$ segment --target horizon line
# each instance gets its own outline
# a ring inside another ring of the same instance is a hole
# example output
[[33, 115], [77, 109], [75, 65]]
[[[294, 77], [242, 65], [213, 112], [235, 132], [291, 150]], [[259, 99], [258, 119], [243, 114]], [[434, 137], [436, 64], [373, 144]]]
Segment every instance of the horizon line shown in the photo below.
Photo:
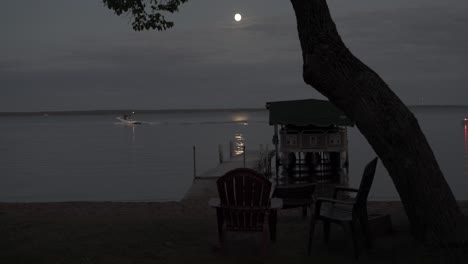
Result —
[[0, 116], [17, 115], [72, 115], [95, 114], [122, 114], [131, 112], [140, 113], [153, 113], [176, 112], [213, 112], [246, 111], [259, 111], [268, 110], [264, 108], [244, 107], [246, 108], [187, 108], [165, 109], [104, 109], [82, 110], [64, 110], [42, 111], [22, 111], [0, 112]]
[[[267, 108], [249, 107], [242, 107], [240, 108], [185, 108], [163, 109], [104, 109], [82, 110], [57, 110], [49, 111], [45, 110], [41, 111], [8, 111], [0, 112], [0, 116], [34, 115], [74, 115], [97, 114], [119, 114], [131, 112], [143, 113], [153, 113], [176, 112], [219, 112], [242, 111], [267, 111]], [[457, 108], [461, 107], [463, 108], [468, 107], [468, 105], [458, 105], [436, 104], [431, 104], [423, 105], [417, 104], [419, 105], [406, 105], [410, 108], [427, 107], [444, 107]]]

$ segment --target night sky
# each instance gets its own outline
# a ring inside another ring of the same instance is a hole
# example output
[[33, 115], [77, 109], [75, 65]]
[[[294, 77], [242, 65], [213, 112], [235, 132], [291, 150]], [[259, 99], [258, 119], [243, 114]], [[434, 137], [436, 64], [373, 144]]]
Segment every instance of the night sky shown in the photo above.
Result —
[[[292, 6], [288, 0], [192, 0], [181, 6], [180, 12], [168, 17], [175, 22], [175, 27], [165, 32], [150, 31], [137, 33], [132, 30], [130, 17], [118, 17], [99, 0], [25, 0], [2, 2], [0, 13], [0, 111], [45, 111], [113, 109], [155, 109], [263, 107], [267, 101], [313, 98], [323, 98], [317, 91], [303, 83], [301, 54]], [[329, 4], [340, 34], [353, 53], [376, 71], [407, 104], [468, 104], [468, 0], [328, 0]], [[234, 13], [240, 13], [243, 18], [239, 23], [234, 21]]]

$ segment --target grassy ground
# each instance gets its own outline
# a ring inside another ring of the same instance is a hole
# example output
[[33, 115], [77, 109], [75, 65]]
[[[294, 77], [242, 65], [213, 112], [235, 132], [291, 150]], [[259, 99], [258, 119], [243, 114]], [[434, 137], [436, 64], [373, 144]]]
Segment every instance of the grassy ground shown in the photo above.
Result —
[[406, 220], [399, 205], [376, 207], [391, 212], [394, 230], [393, 234], [377, 237], [372, 249], [367, 249], [360, 243], [361, 256], [359, 261], [355, 261], [346, 235], [340, 227], [333, 228], [331, 242], [327, 246], [322, 242], [320, 225], [317, 227], [312, 256], [308, 257], [306, 251], [308, 228], [308, 220], [301, 218], [299, 210], [282, 211], [279, 216], [277, 228], [278, 232], [277, 242], [270, 245], [266, 255], [260, 254], [261, 235], [241, 234], [229, 234], [226, 250], [220, 251], [217, 245], [217, 231], [214, 211], [198, 203], [189, 204], [171, 203], [52, 203], [48, 204], [0, 204], [0, 264], [25, 263], [60, 263], [73, 264], [110, 263], [114, 264], [125, 263], [288, 263], [341, 263], [346, 262], [369, 263], [449, 263], [447, 252], [422, 247], [411, 238]]

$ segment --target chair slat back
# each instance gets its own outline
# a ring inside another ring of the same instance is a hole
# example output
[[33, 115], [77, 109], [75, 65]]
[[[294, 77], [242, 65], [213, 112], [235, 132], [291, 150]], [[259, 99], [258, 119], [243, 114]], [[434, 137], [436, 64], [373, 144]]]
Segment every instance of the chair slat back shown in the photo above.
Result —
[[354, 210], [360, 211], [366, 208], [367, 200], [372, 184], [374, 177], [378, 160], [377, 156], [370, 162], [366, 165], [361, 181], [359, 188], [359, 190], [356, 196], [356, 201]]
[[271, 182], [254, 170], [246, 168], [239, 168], [230, 171], [217, 180], [218, 191], [226, 225], [227, 228], [233, 230], [261, 230], [263, 227], [264, 218], [269, 206], [270, 200]]

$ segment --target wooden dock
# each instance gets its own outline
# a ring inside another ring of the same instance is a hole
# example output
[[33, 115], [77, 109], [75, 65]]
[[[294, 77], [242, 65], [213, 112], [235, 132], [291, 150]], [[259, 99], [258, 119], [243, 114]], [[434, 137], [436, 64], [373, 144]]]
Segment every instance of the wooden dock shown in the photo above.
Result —
[[[193, 183], [191, 187], [187, 192], [181, 202], [197, 201], [204, 200], [208, 201], [210, 197], [218, 197], [216, 184], [216, 180], [227, 172], [231, 170], [236, 168], [240, 168], [244, 167], [244, 155], [243, 154], [232, 157], [231, 159], [219, 164], [217, 167], [213, 168], [202, 174], [195, 177]], [[260, 157], [260, 151], [247, 151], [245, 157], [245, 167], [254, 169], [257, 167]]]

